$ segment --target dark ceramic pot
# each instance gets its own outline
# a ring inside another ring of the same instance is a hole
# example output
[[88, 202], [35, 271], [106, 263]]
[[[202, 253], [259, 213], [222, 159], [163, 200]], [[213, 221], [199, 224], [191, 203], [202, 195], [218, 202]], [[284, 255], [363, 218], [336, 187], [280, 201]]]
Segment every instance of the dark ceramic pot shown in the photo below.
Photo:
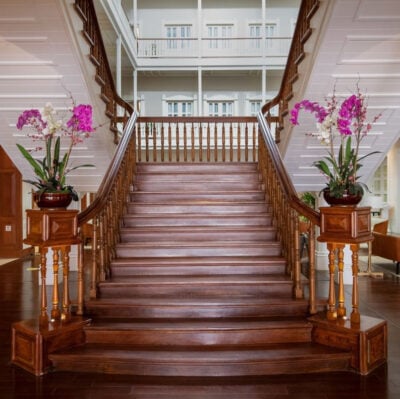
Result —
[[334, 197], [330, 195], [330, 191], [326, 189], [324, 190], [323, 191], [323, 196], [325, 200], [329, 205], [334, 206], [356, 206], [362, 199], [362, 194], [358, 194], [354, 195], [350, 194], [346, 194], [339, 198]]
[[60, 192], [45, 192], [40, 194], [36, 192], [32, 195], [35, 202], [40, 209], [66, 209], [70, 204], [72, 200], [72, 196], [70, 193]]

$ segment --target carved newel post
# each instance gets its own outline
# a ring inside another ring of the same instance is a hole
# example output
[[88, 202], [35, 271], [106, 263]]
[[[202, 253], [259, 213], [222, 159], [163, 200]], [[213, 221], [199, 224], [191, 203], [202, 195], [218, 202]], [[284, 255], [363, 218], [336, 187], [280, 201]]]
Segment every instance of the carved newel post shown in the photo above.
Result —
[[[344, 260], [344, 249], [345, 245], [349, 245], [352, 252], [352, 277], [353, 281], [352, 302], [352, 312], [350, 318], [352, 324], [360, 324], [360, 315], [358, 307], [359, 300], [358, 285], [358, 255], [360, 243], [372, 241], [370, 207], [342, 206], [333, 206], [329, 207], [321, 207], [321, 234], [317, 239], [321, 242], [326, 242], [329, 253], [329, 291], [327, 317], [328, 321], [346, 317], [346, 310], [344, 302], [344, 284], [343, 280]], [[336, 306], [334, 278], [336, 263], [338, 267], [338, 278], [339, 282], [338, 301]]]
[[[40, 321], [45, 325], [48, 321], [46, 291], [46, 277], [47, 267], [46, 256], [50, 247], [53, 253], [53, 269], [54, 277], [51, 316], [51, 321], [61, 320], [68, 320], [70, 316], [69, 277], [69, 255], [71, 246], [80, 242], [78, 235], [77, 218], [78, 210], [39, 209], [41, 210], [27, 210], [27, 238], [23, 241], [30, 245], [39, 247], [41, 259], [40, 269], [41, 277], [41, 306]], [[62, 263], [63, 289], [63, 296], [61, 310], [59, 304], [59, 291], [58, 284], [60, 259]]]

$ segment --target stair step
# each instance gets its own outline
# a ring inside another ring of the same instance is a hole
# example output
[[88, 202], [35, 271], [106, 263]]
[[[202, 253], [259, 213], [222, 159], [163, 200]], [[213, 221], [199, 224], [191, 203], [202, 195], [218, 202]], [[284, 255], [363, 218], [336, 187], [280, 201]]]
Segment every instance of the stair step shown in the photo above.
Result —
[[204, 215], [161, 214], [133, 215], [125, 215], [123, 224], [127, 227], [160, 226], [248, 226], [271, 226], [272, 221], [272, 217], [269, 212], [250, 215], [214, 215], [211, 217]]
[[114, 318], [158, 318], [156, 319], [165, 318], [189, 319], [204, 318], [235, 318], [252, 317], [256, 318], [277, 317], [294, 316], [292, 317], [305, 316], [308, 314], [308, 302], [305, 300], [294, 300], [286, 295], [281, 296], [275, 294], [273, 298], [267, 297], [252, 297], [248, 296], [236, 297], [210, 297], [204, 298], [182, 297], [176, 297], [158, 298], [154, 297], [122, 298], [100, 298], [86, 302], [87, 313], [91, 316]]
[[221, 240], [264, 242], [268, 240], [274, 240], [276, 237], [276, 230], [269, 226], [256, 226], [249, 228], [233, 226], [221, 228], [217, 227], [199, 226], [181, 226], [171, 227], [167, 226], [155, 227], [139, 227], [135, 228], [129, 227], [124, 227], [120, 229], [121, 242], [145, 242], [147, 241], [160, 242], [173, 240], [178, 241], [185, 241], [212, 240], [216, 241]]
[[136, 190], [149, 191], [171, 191], [171, 190], [184, 192], [187, 191], [201, 191], [199, 192], [210, 191], [223, 190], [227, 192], [232, 191], [261, 189], [261, 183], [255, 180], [246, 181], [248, 180], [234, 182], [236, 181], [208, 181], [204, 182], [200, 181], [194, 181], [178, 182], [174, 180], [169, 181], [165, 180], [162, 180], [155, 182], [145, 180], [143, 181], [139, 180], [134, 183], [134, 187]]
[[216, 173], [226, 173], [229, 171], [230, 173], [241, 172], [253, 172], [258, 171], [258, 167], [257, 163], [251, 162], [247, 162], [239, 163], [241, 162], [217, 163], [177, 163], [170, 162], [166, 163], [137, 163], [137, 173], [163, 173], [167, 174], [188, 172], [205, 173], [215, 172]]
[[117, 257], [167, 257], [171, 256], [175, 257], [216, 256], [277, 256], [281, 255], [281, 246], [279, 242], [273, 241], [262, 243], [247, 242], [227, 241], [221, 241], [217, 242], [213, 241], [185, 242], [178, 243], [165, 241], [166, 242], [136, 243], [119, 243], [116, 247], [116, 251]]
[[283, 257], [258, 257], [250, 256], [248, 257], [208, 257], [192, 258], [194, 257], [180, 258], [173, 257], [167, 258], [117, 258], [112, 261], [111, 266], [112, 275], [115, 277], [119, 276], [150, 275], [196, 275], [255, 274], [270, 274], [283, 273], [287, 264]]
[[172, 173], [168, 172], [138, 173], [135, 181], [139, 183], [143, 181], [150, 182], [162, 182], [166, 181], [173, 182], [181, 182], [184, 184], [193, 181], [200, 183], [211, 182], [234, 182], [234, 183], [250, 181], [257, 183], [261, 180], [257, 171], [244, 171], [238, 170], [230, 172], [222, 171], [208, 171], [210, 172], [202, 171], [203, 172], [195, 171], [184, 171], [180, 170]]
[[288, 342], [310, 342], [311, 336], [312, 324], [303, 319], [292, 318], [275, 320], [270, 319], [262, 320], [247, 319], [227, 320], [205, 320], [199, 319], [195, 320], [151, 321], [140, 321], [118, 322], [106, 320], [97, 321], [85, 329], [86, 343], [109, 344], [118, 344], [122, 342], [126, 345], [145, 346], [163, 346], [167, 345], [184, 346], [196, 346], [207, 347], [219, 345], [227, 346], [232, 345], [249, 346]]
[[206, 202], [189, 203], [185, 204], [167, 203], [135, 203], [131, 202], [127, 204], [128, 211], [131, 215], [138, 214], [174, 214], [178, 213], [185, 214], [219, 214], [226, 215], [263, 213], [268, 211], [268, 207], [263, 201], [255, 202], [235, 202], [211, 203], [206, 201]]
[[231, 191], [227, 193], [224, 191], [193, 192], [160, 191], [162, 192], [152, 191], [135, 191], [130, 194], [131, 201], [136, 203], [149, 202], [161, 202], [166, 203], [173, 202], [188, 203], [186, 202], [195, 203], [209, 201], [214, 203], [222, 201], [263, 201], [265, 196], [263, 192], [259, 190], [250, 190], [246, 191], [242, 190], [243, 191]]
[[350, 356], [348, 352], [316, 344], [304, 343], [293, 343], [291, 344], [273, 344], [250, 348], [221, 348], [220, 350], [203, 348], [196, 350], [170, 346], [168, 350], [153, 348], [146, 350], [124, 346], [100, 345], [90, 344], [54, 354], [48, 356], [58, 370], [95, 372], [115, 374], [161, 376], [198, 376], [202, 377], [260, 375], [270, 375], [321, 372], [348, 369]]
[[205, 297], [209, 296], [216, 297], [222, 296], [223, 297], [230, 296], [235, 297], [268, 295], [277, 294], [281, 295], [286, 294], [289, 299], [292, 294], [292, 283], [289, 277], [284, 275], [237, 275], [231, 275], [227, 276], [155, 276], [113, 277], [104, 282], [100, 282], [98, 286], [101, 298], [110, 297], [116, 298], [123, 297], [163, 297], [176, 296], [181, 298], [188, 297]]

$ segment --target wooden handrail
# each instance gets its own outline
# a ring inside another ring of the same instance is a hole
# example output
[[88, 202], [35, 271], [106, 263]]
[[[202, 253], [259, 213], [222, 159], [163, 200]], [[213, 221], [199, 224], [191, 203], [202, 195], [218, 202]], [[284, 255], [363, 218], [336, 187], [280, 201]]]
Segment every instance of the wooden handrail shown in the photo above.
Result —
[[101, 85], [101, 97], [106, 105], [106, 114], [110, 119], [110, 129], [114, 135], [114, 142], [118, 144], [119, 134], [118, 123], [126, 123], [133, 111], [133, 107], [122, 99], [119, 95], [116, 90], [112, 73], [109, 64], [99, 24], [97, 18], [93, 0], [75, 0], [75, 8], [83, 22], [83, 34], [90, 46], [90, 59], [96, 67], [96, 81]]
[[[311, 34], [310, 22], [312, 17], [318, 9], [320, 0], [303, 0], [300, 7], [298, 17], [294, 34], [290, 48], [286, 66], [279, 91], [276, 97], [267, 103], [262, 107], [261, 111], [269, 123], [277, 121], [277, 126], [275, 134], [275, 138], [276, 142], [280, 142], [280, 132], [283, 128], [283, 117], [288, 111], [288, 103], [293, 95], [293, 84], [297, 78], [298, 70], [298, 66], [305, 54], [304, 49], [304, 45]], [[278, 105], [279, 107], [279, 114], [278, 118], [271, 116], [271, 109]]]
[[[316, 296], [315, 265], [315, 226], [320, 226], [320, 214], [301, 201], [285, 168], [277, 144], [280, 140], [280, 133], [283, 128], [283, 119], [288, 111], [288, 102], [292, 97], [293, 83], [297, 78], [298, 65], [304, 56], [304, 45], [311, 33], [310, 24], [311, 18], [319, 7], [319, 0], [303, 0], [301, 5], [294, 35], [280, 89], [276, 97], [264, 105], [257, 116], [259, 123], [261, 137], [259, 141], [259, 166], [273, 210], [275, 223], [278, 231], [278, 237], [282, 244], [284, 254], [288, 261], [288, 272], [291, 276], [293, 281], [293, 292], [296, 299], [304, 296], [301, 278], [299, 217], [304, 216], [311, 222], [308, 236], [309, 242], [309, 310], [311, 314], [317, 313]], [[279, 106], [279, 117], [271, 115], [272, 108]], [[275, 137], [271, 134], [270, 126], [275, 123]]]

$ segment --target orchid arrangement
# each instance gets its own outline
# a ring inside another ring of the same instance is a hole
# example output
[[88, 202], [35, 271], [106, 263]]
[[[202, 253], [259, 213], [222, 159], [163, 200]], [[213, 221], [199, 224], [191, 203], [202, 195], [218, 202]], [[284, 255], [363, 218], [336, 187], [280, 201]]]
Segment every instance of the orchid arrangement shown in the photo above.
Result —
[[[37, 178], [36, 180], [23, 180], [37, 188], [39, 194], [46, 192], [66, 192], [72, 195], [73, 200], [78, 200], [78, 195], [72, 186], [66, 185], [66, 177], [71, 171], [81, 167], [90, 167], [94, 165], [87, 164], [71, 167], [68, 166], [72, 150], [75, 145], [82, 142], [92, 134], [95, 130], [92, 126], [92, 107], [89, 105], [81, 104], [77, 105], [73, 104], [69, 118], [65, 121], [54, 108], [51, 103], [47, 103], [42, 110], [34, 109], [25, 110], [19, 117], [17, 123], [17, 129], [21, 130], [25, 127], [29, 127], [30, 131], [27, 135], [36, 143], [42, 142], [44, 145], [37, 145], [33, 150], [28, 150], [18, 143], [17, 146], [24, 158], [30, 163]], [[60, 151], [62, 137], [69, 142], [66, 152], [61, 156]], [[44, 148], [45, 154], [43, 159], [36, 159], [31, 153], [43, 150]]]
[[[362, 165], [361, 161], [367, 157], [379, 151], [375, 151], [362, 156], [359, 155], [360, 145], [376, 121], [380, 118], [381, 114], [376, 115], [371, 122], [367, 122], [367, 105], [366, 98], [357, 86], [356, 94], [349, 95], [340, 105], [334, 90], [332, 97], [326, 100], [326, 106], [307, 100], [296, 103], [291, 112], [291, 124], [299, 125], [298, 119], [300, 110], [304, 110], [313, 114], [316, 120], [318, 132], [310, 134], [316, 137], [320, 142], [328, 147], [328, 155], [312, 164], [327, 178], [327, 188], [330, 192], [330, 196], [338, 198], [348, 195], [362, 195], [367, 188], [365, 184], [358, 181], [360, 177], [358, 173]], [[338, 154], [334, 153], [338, 145]]]

